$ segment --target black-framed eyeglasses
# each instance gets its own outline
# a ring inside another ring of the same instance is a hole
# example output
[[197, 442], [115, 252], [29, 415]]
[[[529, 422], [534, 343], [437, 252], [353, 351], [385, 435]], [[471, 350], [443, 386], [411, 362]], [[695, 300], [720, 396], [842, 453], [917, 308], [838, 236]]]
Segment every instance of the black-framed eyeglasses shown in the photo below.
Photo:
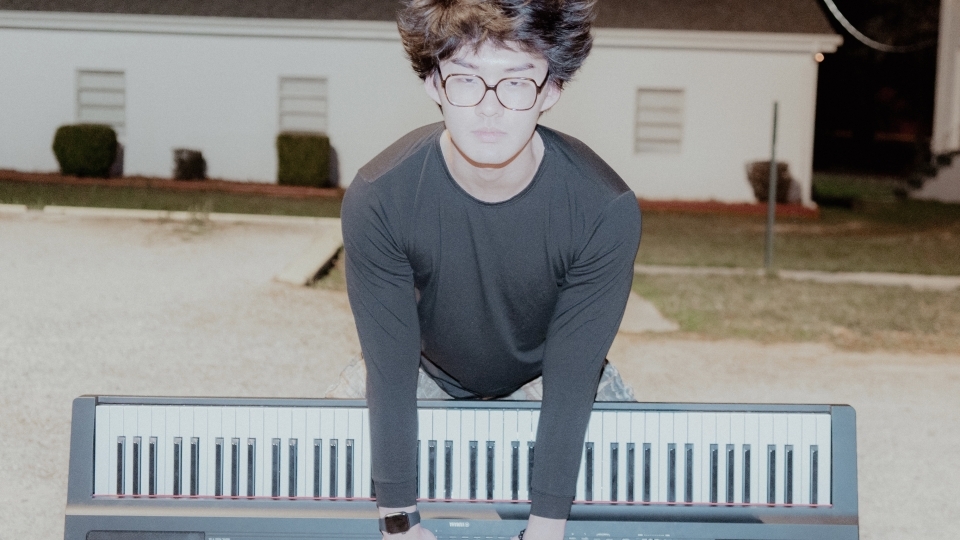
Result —
[[493, 90], [499, 102], [504, 108], [515, 111], [525, 111], [533, 108], [550, 75], [548, 71], [542, 83], [538, 84], [533, 79], [522, 77], [513, 77], [501, 79], [494, 85], [489, 85], [481, 76], [466, 74], [451, 74], [444, 77], [438, 68], [441, 79], [441, 83], [448, 101], [452, 105], [459, 107], [472, 107], [481, 103], [488, 91]]

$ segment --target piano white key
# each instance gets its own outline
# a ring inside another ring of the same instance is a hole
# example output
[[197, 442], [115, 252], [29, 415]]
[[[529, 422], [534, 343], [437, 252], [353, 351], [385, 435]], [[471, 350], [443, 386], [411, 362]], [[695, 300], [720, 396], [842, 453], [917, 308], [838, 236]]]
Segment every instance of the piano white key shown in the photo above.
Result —
[[[501, 483], [499, 492], [504, 500], [520, 500], [519, 480], [520, 447], [517, 409], [508, 409], [503, 412], [502, 451], [503, 461]], [[516, 464], [516, 470], [513, 469]]]
[[148, 442], [149, 438], [153, 433], [152, 422], [153, 418], [152, 407], [143, 405], [136, 406], [137, 414], [137, 431], [136, 435], [141, 437], [140, 452], [140, 462], [139, 466], [140, 472], [139, 479], [140, 495], [146, 495], [148, 490], [148, 474], [147, 470], [148, 450]]
[[[305, 407], [296, 407], [291, 411], [290, 420], [290, 438], [296, 439], [295, 474], [293, 479], [292, 490], [294, 496], [303, 497], [312, 494], [307, 491], [306, 472], [307, 459], [307, 450], [312, 448], [312, 440], [308, 442], [306, 437], [307, 429], [306, 421], [307, 411]], [[289, 450], [290, 444], [288, 439], [287, 444], [288, 451], [286, 473], [289, 478], [290, 462]], [[284, 494], [289, 497], [291, 493], [290, 479], [288, 478], [287, 490]]]
[[[691, 492], [690, 502], [707, 502], [707, 497], [703, 496], [706, 484], [703, 479], [709, 479], [709, 443], [705, 444], [706, 440], [703, 435], [704, 425], [704, 413], [700, 412], [687, 412], [688, 420], [687, 444], [693, 444], [693, 459], [690, 482]], [[710, 492], [706, 491], [708, 497]]]
[[362, 438], [362, 445], [359, 449], [359, 488], [358, 497], [367, 498], [371, 497], [371, 446], [368, 409], [364, 407], [360, 411], [360, 426]]
[[174, 491], [174, 438], [180, 436], [181, 414], [181, 406], [158, 408], [165, 415], [164, 432], [158, 434], [157, 449], [157, 495], [172, 495]]
[[[630, 434], [623, 441], [633, 444], [632, 479], [632, 493], [628, 490], [631, 484], [629, 474], [627, 477], [627, 481], [623, 482], [623, 501], [642, 501], [643, 491], [643, 444], [646, 440], [646, 428], [645, 423], [646, 415], [641, 411], [631, 411], [629, 415], [629, 426], [625, 426]], [[629, 460], [625, 465], [624, 471], [628, 470]], [[622, 444], [621, 449], [626, 450], [626, 446]], [[624, 455], [629, 458], [629, 454]]]
[[470, 441], [476, 440], [475, 420], [476, 416], [474, 409], [462, 409], [460, 412], [460, 432], [459, 437], [455, 442], [455, 451], [459, 457], [459, 489], [454, 492], [454, 499], [466, 500], [470, 498], [471, 476], [470, 445]]
[[198, 437], [196, 463], [198, 466], [198, 470], [189, 469], [189, 473], [191, 477], [191, 481], [195, 483], [196, 487], [195, 495], [205, 495], [208, 493], [207, 488], [207, 479], [206, 475], [208, 471], [213, 465], [213, 441], [209, 436], [209, 429], [208, 425], [209, 417], [209, 407], [198, 406], [193, 408], [193, 424], [192, 437]]
[[528, 459], [529, 443], [535, 440], [536, 433], [532, 429], [532, 412], [528, 409], [521, 409], [518, 413], [518, 435], [520, 456], [519, 463], [519, 483], [518, 496], [519, 500], [529, 500], [529, 478], [530, 472]]
[[433, 415], [430, 409], [418, 408], [418, 455], [417, 459], [418, 481], [418, 491], [417, 495], [419, 499], [426, 499], [428, 496], [428, 483], [429, 477], [428, 473], [429, 443], [433, 428]]
[[350, 418], [349, 413], [349, 409], [343, 408], [336, 408], [334, 415], [334, 438], [338, 441], [337, 448], [338, 453], [337, 458], [337, 486], [336, 490], [338, 498], [345, 498], [347, 494], [347, 469], [346, 471], [347, 458], [350, 448], [348, 448], [348, 440], [350, 436], [349, 422]]
[[365, 439], [365, 433], [362, 410], [358, 408], [352, 407], [345, 410], [347, 417], [347, 432], [348, 444], [351, 440], [352, 448], [348, 447], [344, 457], [345, 483], [345, 489], [344, 496], [352, 498], [360, 497], [360, 481], [361, 475], [359, 469], [361, 461], [360, 456]]
[[113, 495], [118, 495], [118, 479], [117, 475], [118, 469], [118, 457], [117, 446], [119, 437], [124, 435], [124, 414], [125, 410], [122, 406], [110, 411], [108, 426], [108, 439], [109, 443], [106, 456], [108, 457], [108, 472], [106, 488], [106, 493]]
[[732, 444], [734, 444], [734, 472], [733, 476], [734, 484], [734, 503], [742, 503], [744, 499], [743, 481], [744, 477], [743, 464], [743, 447], [746, 442], [746, 433], [745, 429], [746, 417], [746, 413], [730, 413], [731, 424], [730, 439]]
[[715, 445], [717, 438], [717, 413], [709, 412], [699, 413], [701, 425], [699, 432], [700, 436], [698, 455], [699, 463], [698, 481], [695, 487], [695, 494], [694, 501], [701, 503], [710, 503], [715, 483], [717, 496], [719, 499], [719, 447], [716, 448], [716, 468], [714, 468], [714, 457], [711, 450], [711, 444]]
[[222, 493], [222, 496], [231, 496], [233, 484], [233, 472], [232, 439], [237, 437], [237, 407], [222, 407], [220, 410], [220, 420], [219, 431], [215, 432], [215, 436], [224, 438], [223, 447]]
[[305, 433], [304, 440], [302, 444], [304, 461], [302, 468], [303, 472], [304, 484], [303, 496], [318, 497], [322, 495], [322, 485], [324, 480], [322, 455], [323, 445], [320, 444], [319, 449], [321, 453], [321, 458], [318, 466], [315, 453], [318, 449], [315, 445], [315, 441], [322, 439], [321, 430], [321, 413], [318, 408], [313, 407], [306, 409]]
[[686, 445], [688, 441], [688, 432], [687, 427], [689, 420], [689, 413], [685, 412], [674, 412], [673, 417], [674, 425], [672, 442], [676, 444], [675, 465], [675, 502], [686, 502], [686, 486], [687, 458]]
[[435, 498], [441, 500], [445, 498], [444, 442], [447, 440], [447, 425], [446, 410], [442, 408], [431, 409], [432, 417], [432, 430], [427, 439], [435, 441], [434, 457], [435, 465], [433, 492]]
[[644, 461], [640, 485], [642, 502], [647, 498], [647, 469], [649, 469], [649, 502], [666, 500], [660, 496], [661, 476], [661, 455], [663, 445], [659, 444], [660, 429], [660, 412], [644, 412], [645, 430], [644, 444], [649, 444], [649, 457], [645, 446], [642, 450]]
[[475, 430], [477, 444], [476, 453], [476, 468], [477, 472], [476, 485], [476, 498], [479, 500], [487, 500], [487, 479], [488, 475], [487, 460], [487, 443], [490, 439], [490, 418], [488, 410], [476, 409]]
[[335, 422], [334, 409], [330, 407], [323, 407], [320, 412], [320, 437], [321, 441], [320, 450], [321, 459], [320, 464], [320, 497], [332, 497], [332, 492], [330, 488], [331, 484], [330, 466], [331, 458], [330, 454], [331, 448], [331, 440], [335, 438]]
[[831, 419], [829, 414], [817, 414], [817, 434], [818, 456], [818, 504], [831, 504], [831, 483], [832, 479], [831, 448], [832, 442]]
[[811, 446], [816, 445], [816, 435], [817, 427], [815, 414], [803, 414], [801, 427], [802, 437], [802, 444], [797, 456], [800, 464], [798, 475], [800, 482], [800, 487], [799, 498], [796, 502], [803, 504], [811, 504], [811, 488], [812, 484], [811, 479]]
[[663, 412], [659, 414], [659, 437], [655, 439], [658, 443], [657, 453], [659, 454], [658, 472], [659, 482], [659, 495], [658, 502], [667, 502], [668, 498], [668, 486], [669, 482], [668, 475], [669, 463], [668, 444], [675, 443], [674, 430], [674, 413], [670, 412]]
[[[201, 443], [202, 461], [204, 465], [201, 470], [204, 479], [201, 488], [201, 494], [205, 496], [214, 496], [216, 489], [216, 447], [215, 443], [217, 437], [222, 437], [222, 419], [224, 407], [205, 407], [206, 411], [206, 434]], [[226, 458], [228, 454], [225, 442], [223, 457]]]
[[[775, 427], [776, 415], [769, 413], [760, 413], [758, 419], [759, 425], [760, 451], [759, 483], [760, 491], [756, 502], [764, 504], [775, 503], [777, 490], [780, 484], [777, 477], [781, 468], [775, 459], [771, 460], [771, 454], [776, 459], [783, 451], [776, 447]], [[774, 445], [774, 453], [770, 453], [770, 445]], [[771, 468], [775, 474], [771, 476]]]
[[[604, 433], [603, 450], [606, 454], [606, 465], [603, 472], [604, 486], [603, 498], [606, 500], [625, 501], [626, 476], [625, 471], [627, 444], [629, 442], [630, 416], [629, 412], [619, 413], [615, 411], [604, 411], [603, 415], [604, 421]], [[612, 448], [615, 443], [617, 447], [615, 454]]]
[[533, 475], [533, 470], [536, 466], [536, 442], [539, 425], [540, 410], [539, 408], [531, 411], [531, 428], [532, 440], [531, 438], [532, 446], [528, 441], [527, 450], [527, 462], [529, 468], [530, 456], [531, 450], [534, 457], [534, 467], [530, 469], [528, 476], [528, 485], [530, 485], [532, 490], [534, 484]]
[[[726, 503], [728, 499], [728, 487], [732, 487], [736, 484], [728, 484], [728, 452], [727, 445], [732, 444], [731, 433], [731, 414], [727, 413], [716, 413], [716, 434], [715, 441], [718, 446], [717, 503]], [[733, 496], [729, 498], [733, 501]]]
[[274, 408], [277, 412], [276, 417], [276, 426], [275, 430], [269, 433], [269, 437], [279, 439], [279, 466], [278, 477], [279, 483], [277, 491], [277, 497], [289, 497], [290, 487], [289, 475], [290, 455], [290, 440], [293, 436], [293, 416], [294, 408], [288, 407]]
[[255, 476], [255, 496], [261, 497], [270, 496], [271, 492], [271, 435], [276, 428], [276, 422], [277, 414], [274, 408], [259, 407], [251, 411], [251, 436], [256, 439], [255, 460], [256, 465]]
[[787, 490], [784, 493], [785, 503], [796, 504], [802, 502], [801, 495], [801, 490], [802, 478], [801, 473], [802, 461], [800, 456], [802, 455], [802, 424], [803, 414], [787, 414], [787, 438], [785, 444], [793, 445], [792, 484], [792, 490], [790, 490], [790, 501], [786, 501]]
[[124, 407], [123, 434], [126, 440], [124, 460], [124, 480], [123, 491], [128, 496], [133, 494], [133, 438], [139, 435], [139, 417], [137, 407]]
[[[109, 454], [110, 443], [109, 436], [104, 437], [99, 434], [109, 433], [110, 418], [110, 406], [102, 405], [95, 408], [95, 432], [97, 436], [95, 440], [95, 456], [105, 456]], [[109, 474], [110, 464], [108, 460], [98, 459], [95, 464], [94, 481], [94, 494], [108, 494]]]
[[781, 505], [785, 503], [785, 491], [786, 453], [785, 448], [788, 442], [789, 432], [788, 419], [788, 415], [784, 414], [773, 414], [773, 421], [774, 430], [773, 435], [773, 442], [776, 446], [777, 451], [776, 456], [775, 500], [777, 504]]
[[761, 461], [760, 457], [766, 450], [760, 448], [760, 438], [759, 415], [755, 413], [746, 413], [744, 419], [744, 432], [743, 443], [739, 458], [742, 467], [746, 467], [746, 463], [743, 463], [743, 450], [749, 447], [749, 470], [743, 471], [743, 476], [748, 476], [748, 484], [744, 485], [743, 497], [742, 502], [751, 504], [762, 503], [764, 495], [762, 491], [759, 477]]
[[603, 419], [602, 415], [594, 413], [590, 418], [585, 436], [585, 441], [593, 444], [592, 459], [592, 483], [588, 484], [585, 481], [585, 491], [588, 491], [590, 495], [590, 500], [598, 501], [605, 500], [604, 489], [605, 464], [602, 460], [603, 452]]
[[[233, 470], [231, 474], [236, 473], [237, 478], [235, 482], [231, 478], [231, 493], [233, 492], [234, 482], [236, 489], [237, 497], [244, 497], [248, 492], [248, 479], [250, 475], [248, 471], [247, 446], [248, 440], [251, 436], [251, 414], [255, 408], [253, 407], [242, 407], [237, 409], [236, 414], [236, 426], [235, 433], [230, 442], [231, 454], [231, 467]], [[232, 463], [234, 456], [234, 452], [237, 462], [235, 468]], [[233, 439], [236, 439], [236, 448], [234, 451]]]
[[[490, 463], [489, 455], [490, 447], [489, 442], [493, 442], [493, 465], [492, 476], [493, 482], [492, 491], [492, 499], [497, 500], [509, 499], [504, 480], [505, 476], [506, 449], [510, 446], [504, 435], [504, 410], [492, 409], [489, 413], [489, 425], [487, 449], [487, 465]], [[485, 492], [489, 498], [489, 489], [485, 487]], [[491, 478], [488, 473], [485, 478]]]

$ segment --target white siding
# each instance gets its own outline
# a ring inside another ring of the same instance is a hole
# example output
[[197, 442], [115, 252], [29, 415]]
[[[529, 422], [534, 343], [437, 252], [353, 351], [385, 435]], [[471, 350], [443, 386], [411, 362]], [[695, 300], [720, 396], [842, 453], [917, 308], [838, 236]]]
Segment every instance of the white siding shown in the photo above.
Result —
[[637, 89], [634, 153], [675, 153], [681, 150], [683, 135], [683, 125], [684, 93], [682, 89]]
[[281, 77], [279, 91], [280, 101], [279, 105], [280, 127], [281, 132], [289, 131], [323, 133], [327, 133], [327, 114], [328, 110], [327, 91], [327, 81], [322, 78], [309, 78]]
[[122, 138], [125, 132], [125, 79], [123, 71], [110, 71], [78, 70], [77, 75], [77, 123], [90, 123], [111, 125], [117, 133], [118, 138]]

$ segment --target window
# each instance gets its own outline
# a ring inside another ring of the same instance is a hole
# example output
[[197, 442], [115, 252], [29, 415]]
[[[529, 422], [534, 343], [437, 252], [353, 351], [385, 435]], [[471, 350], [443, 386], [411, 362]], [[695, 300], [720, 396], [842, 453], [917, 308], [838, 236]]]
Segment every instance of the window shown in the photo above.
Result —
[[322, 78], [289, 78], [285, 77], [280, 79], [279, 127], [281, 132], [290, 131], [322, 133], [327, 133], [327, 80]]
[[637, 105], [635, 123], [635, 153], [675, 153], [681, 150], [683, 130], [684, 91], [667, 89], [637, 89]]
[[77, 91], [77, 120], [81, 123], [90, 123], [111, 125], [117, 133], [118, 137], [123, 135], [125, 128], [125, 76], [123, 71], [95, 71], [79, 70], [78, 74]]

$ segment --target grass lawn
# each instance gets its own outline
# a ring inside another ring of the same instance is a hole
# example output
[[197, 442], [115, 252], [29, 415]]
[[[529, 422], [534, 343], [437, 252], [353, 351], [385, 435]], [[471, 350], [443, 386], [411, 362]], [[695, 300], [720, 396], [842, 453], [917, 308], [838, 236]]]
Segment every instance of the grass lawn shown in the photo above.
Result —
[[0, 203], [13, 204], [23, 204], [37, 209], [49, 205], [146, 209], [178, 211], [189, 211], [329, 217], [339, 217], [340, 200], [308, 197], [302, 199], [249, 194], [214, 192], [186, 192], [140, 187], [106, 186], [83, 186], [0, 181]]
[[738, 338], [764, 342], [826, 342], [845, 349], [865, 350], [878, 349], [912, 352], [955, 353], [960, 349], [960, 291], [918, 291], [903, 287], [887, 287], [844, 284], [840, 285], [803, 282], [755, 276], [709, 276], [705, 277], [636, 275], [634, 281], [634, 291], [654, 303], [664, 315], [680, 324], [682, 337], [698, 337], [711, 339]]
[[[850, 195], [858, 199], [853, 209], [822, 207], [820, 219], [777, 219], [774, 265], [778, 268], [833, 271], [873, 271], [960, 275], [960, 206], [913, 200], [899, 200], [893, 194], [893, 184], [882, 180], [820, 175], [815, 180], [815, 186], [836, 196]], [[646, 264], [695, 266], [762, 267], [764, 254], [765, 216], [699, 215], [671, 213], [645, 212], [641, 245], [637, 261]]]

